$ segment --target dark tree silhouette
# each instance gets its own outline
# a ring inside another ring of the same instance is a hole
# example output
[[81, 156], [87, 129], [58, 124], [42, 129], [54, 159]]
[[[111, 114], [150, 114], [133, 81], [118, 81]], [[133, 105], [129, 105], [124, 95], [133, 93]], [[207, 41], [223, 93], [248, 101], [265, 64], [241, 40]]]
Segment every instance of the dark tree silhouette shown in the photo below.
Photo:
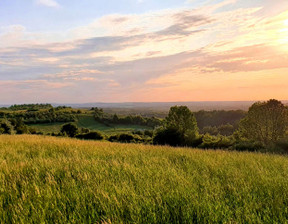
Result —
[[73, 137], [78, 133], [78, 129], [76, 125], [72, 123], [68, 123], [68, 124], [63, 125], [61, 129], [61, 133], [66, 134], [68, 135], [66, 136]]

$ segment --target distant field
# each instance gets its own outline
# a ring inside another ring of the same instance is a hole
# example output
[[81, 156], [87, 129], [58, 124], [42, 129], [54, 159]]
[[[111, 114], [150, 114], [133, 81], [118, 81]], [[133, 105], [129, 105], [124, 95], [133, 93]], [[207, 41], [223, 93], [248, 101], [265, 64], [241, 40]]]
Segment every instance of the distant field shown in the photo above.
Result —
[[[88, 128], [92, 130], [97, 130], [105, 133], [106, 134], [112, 134], [119, 133], [119, 132], [123, 133], [136, 130], [150, 130], [151, 128], [149, 127], [133, 125], [123, 125], [107, 126], [98, 122], [96, 122], [92, 114], [86, 114], [88, 115], [82, 114], [84, 115], [78, 115], [78, 121], [74, 123], [80, 128]], [[34, 127], [37, 131], [40, 131], [46, 134], [49, 133], [55, 132], [56, 133], [60, 132], [61, 128], [65, 123], [53, 123], [49, 124], [40, 124], [31, 125], [29, 126]]]
[[44, 133], [45, 134], [55, 132], [53, 133], [57, 133], [60, 132], [61, 128], [65, 123], [47, 123], [43, 124], [33, 124], [28, 126], [35, 128], [39, 133], [39, 131]]
[[108, 143], [42, 136], [1, 136], [0, 137], [0, 223], [141, 223], [288, 223], [288, 157], [264, 154], [217, 151], [209, 150], [205, 151], [183, 148], [158, 147], [141, 145]]

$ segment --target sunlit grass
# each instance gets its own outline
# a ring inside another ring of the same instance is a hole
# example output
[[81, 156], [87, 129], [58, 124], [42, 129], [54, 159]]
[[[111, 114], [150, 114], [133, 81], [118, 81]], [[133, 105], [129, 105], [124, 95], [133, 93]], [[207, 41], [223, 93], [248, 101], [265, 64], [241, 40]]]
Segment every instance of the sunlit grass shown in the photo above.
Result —
[[265, 154], [216, 151], [205, 151], [182, 148], [159, 147], [129, 144], [120, 144], [38, 136], [30, 136], [0, 136], [0, 223], [96, 223], [101, 222], [124, 223], [256, 223], [286, 223], [288, 219], [288, 157]]

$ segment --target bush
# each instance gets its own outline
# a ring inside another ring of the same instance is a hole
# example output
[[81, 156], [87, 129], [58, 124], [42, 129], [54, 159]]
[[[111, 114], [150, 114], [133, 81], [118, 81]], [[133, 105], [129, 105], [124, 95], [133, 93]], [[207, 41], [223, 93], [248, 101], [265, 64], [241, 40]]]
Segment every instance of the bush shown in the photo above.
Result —
[[144, 135], [144, 132], [139, 130], [137, 131], [133, 131], [132, 133], [136, 135]]
[[199, 145], [200, 148], [209, 149], [217, 149], [232, 148], [235, 142], [234, 138], [232, 137], [221, 136], [221, 135], [216, 136], [212, 136], [208, 134], [206, 134], [202, 137], [202, 141], [203, 141], [201, 145]]
[[145, 130], [144, 133], [144, 135], [151, 137], [153, 137], [153, 131], [149, 130]]
[[70, 137], [74, 137], [78, 132], [78, 129], [76, 125], [72, 123], [68, 123], [68, 124], [63, 125], [61, 129], [61, 132], [64, 136], [65, 134]]
[[260, 151], [264, 149], [265, 148], [262, 144], [258, 142], [246, 141], [239, 141], [241, 142], [237, 142], [234, 147], [237, 151], [250, 151], [254, 152], [255, 151]]
[[12, 134], [13, 132], [13, 127], [9, 121], [7, 120], [1, 120], [0, 123], [0, 134]]
[[108, 141], [113, 142], [132, 143], [136, 143], [145, 142], [145, 139], [143, 139], [138, 135], [129, 134], [125, 133], [121, 133], [123, 134], [114, 135], [109, 137], [108, 140]]
[[92, 132], [91, 132], [84, 134], [80, 134], [75, 137], [79, 139], [92, 140], [102, 140], [104, 139], [103, 135], [100, 132], [94, 131]]
[[277, 141], [277, 143], [276, 141], [273, 147], [272, 147], [274, 152], [285, 153], [285, 154], [288, 153], [288, 139], [286, 138], [287, 139], [282, 139]]
[[153, 144], [156, 145], [166, 145], [175, 146], [179, 146], [183, 145], [184, 141], [184, 137], [181, 134], [177, 129], [169, 128], [170, 129], [161, 128], [157, 130], [155, 135], [153, 139]]
[[210, 126], [206, 126], [202, 129], [201, 133], [206, 134], [215, 135], [219, 134], [219, 129], [218, 131], [217, 127], [213, 126], [214, 127]]
[[228, 136], [233, 135], [233, 133], [235, 130], [234, 126], [230, 124], [226, 124], [224, 125], [220, 125], [218, 128], [219, 134], [224, 136]]
[[25, 125], [21, 126], [19, 126], [15, 127], [16, 133], [17, 134], [29, 134], [30, 132], [29, 133], [29, 128]]
[[118, 136], [117, 135], [113, 135], [109, 137], [108, 140], [108, 141], [113, 142], [117, 142], [118, 140]]
[[203, 135], [198, 135], [200, 136], [185, 136], [185, 145], [191, 147], [199, 147], [203, 142]]
[[37, 130], [35, 128], [29, 127], [29, 133], [32, 134], [37, 134]]
[[134, 136], [131, 134], [127, 134], [123, 133], [125, 134], [120, 134], [118, 137], [118, 141], [120, 142], [129, 143], [133, 141], [134, 140]]
[[86, 134], [90, 132], [90, 129], [88, 128], [82, 128], [79, 130], [81, 134]]

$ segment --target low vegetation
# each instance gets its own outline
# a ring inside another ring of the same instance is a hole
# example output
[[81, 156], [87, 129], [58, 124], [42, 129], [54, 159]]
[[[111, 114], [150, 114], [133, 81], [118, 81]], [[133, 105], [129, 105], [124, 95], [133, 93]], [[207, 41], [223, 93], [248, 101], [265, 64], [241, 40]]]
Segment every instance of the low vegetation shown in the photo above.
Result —
[[193, 223], [287, 223], [288, 219], [288, 158], [285, 156], [243, 152], [234, 152], [180, 148], [173, 148], [165, 146], [154, 146], [135, 144], [125, 144], [89, 141], [84, 141], [75, 139], [25, 135], [13, 136], [3, 134], [0, 138], [0, 219], [2, 223]]

